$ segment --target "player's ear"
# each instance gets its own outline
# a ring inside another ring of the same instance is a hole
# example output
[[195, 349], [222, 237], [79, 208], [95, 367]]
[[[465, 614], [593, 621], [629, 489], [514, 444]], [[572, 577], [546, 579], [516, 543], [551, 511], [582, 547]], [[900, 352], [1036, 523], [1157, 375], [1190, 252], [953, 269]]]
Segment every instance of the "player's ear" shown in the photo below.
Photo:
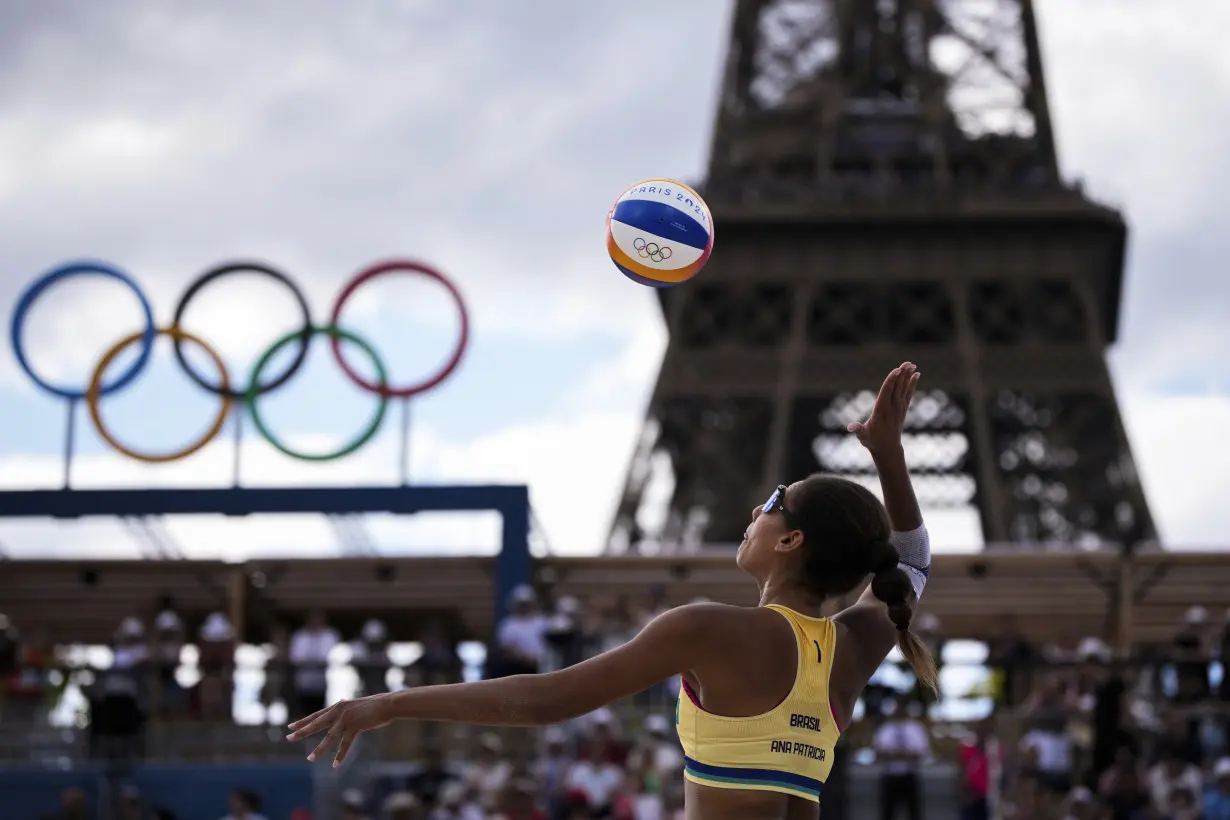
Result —
[[801, 531], [797, 530], [788, 530], [780, 536], [775, 547], [775, 551], [788, 552], [796, 550], [802, 547], [803, 543], [803, 535]]

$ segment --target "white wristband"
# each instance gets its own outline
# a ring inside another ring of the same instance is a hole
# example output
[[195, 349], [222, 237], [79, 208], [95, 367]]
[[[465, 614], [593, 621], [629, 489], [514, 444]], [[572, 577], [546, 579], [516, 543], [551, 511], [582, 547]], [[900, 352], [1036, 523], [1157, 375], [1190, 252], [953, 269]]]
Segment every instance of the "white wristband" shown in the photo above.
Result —
[[899, 567], [909, 576], [916, 595], [920, 599], [929, 574], [931, 562], [929, 536], [924, 524], [914, 530], [906, 532], [893, 531], [890, 535], [890, 541], [897, 550], [900, 560]]

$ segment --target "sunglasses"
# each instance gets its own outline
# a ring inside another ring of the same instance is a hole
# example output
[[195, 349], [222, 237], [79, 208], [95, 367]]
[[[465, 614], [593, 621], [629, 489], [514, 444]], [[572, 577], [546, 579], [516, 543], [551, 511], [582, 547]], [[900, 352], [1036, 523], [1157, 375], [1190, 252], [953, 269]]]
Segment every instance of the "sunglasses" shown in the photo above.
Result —
[[766, 514], [779, 511], [789, 529], [802, 531], [802, 527], [798, 524], [795, 516], [785, 505], [785, 498], [787, 489], [786, 485], [778, 485], [769, 498], [762, 506], [762, 513]]

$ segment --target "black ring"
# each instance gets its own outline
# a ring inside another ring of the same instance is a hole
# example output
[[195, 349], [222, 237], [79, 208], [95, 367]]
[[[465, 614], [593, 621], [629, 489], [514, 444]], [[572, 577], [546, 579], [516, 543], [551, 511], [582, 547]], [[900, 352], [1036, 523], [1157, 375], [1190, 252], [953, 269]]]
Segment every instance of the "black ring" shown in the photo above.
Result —
[[219, 385], [210, 382], [193, 370], [187, 360], [183, 350], [183, 341], [178, 337], [174, 338], [175, 355], [184, 372], [200, 387], [210, 393], [236, 400], [260, 397], [284, 385], [300, 368], [306, 360], [313, 331], [311, 312], [305, 297], [297, 285], [283, 273], [260, 263], [248, 262], [224, 264], [208, 271], [191, 283], [180, 299], [175, 311], [172, 326], [179, 327], [190, 301], [204, 287], [220, 277], [241, 272], [250, 272], [262, 274], [283, 284], [289, 289], [297, 302], [303, 317], [303, 328], [299, 334], [299, 347], [296, 356], [286, 371], [266, 383], [251, 384], [244, 390], [224, 389]]

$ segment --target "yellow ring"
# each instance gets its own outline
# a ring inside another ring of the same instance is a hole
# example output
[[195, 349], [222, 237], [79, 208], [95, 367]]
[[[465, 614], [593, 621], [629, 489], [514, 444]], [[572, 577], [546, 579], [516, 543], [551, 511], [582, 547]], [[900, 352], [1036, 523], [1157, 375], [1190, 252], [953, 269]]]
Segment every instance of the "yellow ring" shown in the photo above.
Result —
[[131, 449], [116, 439], [104, 425], [100, 411], [100, 393], [105, 372], [117, 357], [129, 346], [141, 340], [144, 334], [139, 332], [122, 339], [104, 354], [94, 371], [86, 395], [87, 406], [99, 436], [115, 450], [134, 460], [155, 464], [174, 462], [191, 456], [209, 444], [222, 430], [230, 410], [231, 400], [226, 392], [229, 388], [229, 378], [225, 364], [217, 352], [198, 337], [174, 325], [169, 327], [156, 329], [156, 336], [168, 336], [176, 340], [185, 340], [195, 343], [212, 359], [220, 375], [221, 407], [209, 430], [197, 441], [178, 451], [167, 454], [144, 454]]

